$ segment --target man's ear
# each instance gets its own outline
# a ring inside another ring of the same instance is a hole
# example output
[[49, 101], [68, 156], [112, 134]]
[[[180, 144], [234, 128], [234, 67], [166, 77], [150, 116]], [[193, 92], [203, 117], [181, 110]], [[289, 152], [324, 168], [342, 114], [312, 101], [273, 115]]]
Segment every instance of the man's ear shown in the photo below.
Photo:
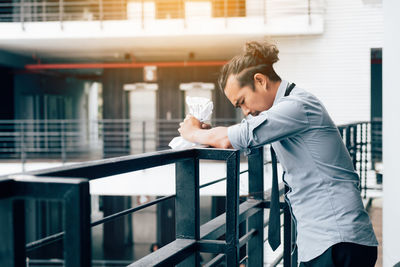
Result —
[[263, 74], [259, 73], [255, 73], [257, 74], [254, 74], [254, 80], [255, 84], [259, 84], [260, 85], [264, 88], [266, 88], [267, 81], [267, 77]]

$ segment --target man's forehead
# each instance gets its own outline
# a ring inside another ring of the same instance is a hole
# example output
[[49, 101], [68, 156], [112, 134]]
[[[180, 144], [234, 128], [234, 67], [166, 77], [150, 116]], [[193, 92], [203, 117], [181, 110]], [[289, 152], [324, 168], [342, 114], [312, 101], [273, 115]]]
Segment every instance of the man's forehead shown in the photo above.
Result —
[[227, 97], [234, 105], [240, 96], [240, 88], [239, 83], [234, 75], [230, 75], [227, 80], [226, 86], [224, 92]]

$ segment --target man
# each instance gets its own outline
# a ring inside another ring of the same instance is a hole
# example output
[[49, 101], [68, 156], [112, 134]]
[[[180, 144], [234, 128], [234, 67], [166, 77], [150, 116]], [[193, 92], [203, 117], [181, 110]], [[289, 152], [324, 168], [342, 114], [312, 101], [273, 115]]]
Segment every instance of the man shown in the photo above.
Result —
[[[297, 232], [298, 256], [302, 266], [374, 266], [377, 256], [377, 241], [367, 213], [365, 212], [358, 187], [359, 179], [347, 150], [344, 145], [337, 129], [323, 105], [316, 97], [295, 85], [281, 79], [274, 70], [273, 64], [278, 61], [278, 49], [274, 45], [251, 42], [246, 45], [243, 53], [235, 57], [222, 68], [219, 83], [222, 90], [234, 107], [241, 108], [247, 119], [240, 124], [229, 127], [208, 128], [189, 114], [180, 125], [179, 132], [187, 140], [220, 148], [233, 148], [245, 150], [255, 146], [271, 143], [280, 161], [285, 174], [283, 179], [290, 189], [285, 197], [291, 209]], [[291, 89], [291, 93], [286, 97], [285, 93]]]

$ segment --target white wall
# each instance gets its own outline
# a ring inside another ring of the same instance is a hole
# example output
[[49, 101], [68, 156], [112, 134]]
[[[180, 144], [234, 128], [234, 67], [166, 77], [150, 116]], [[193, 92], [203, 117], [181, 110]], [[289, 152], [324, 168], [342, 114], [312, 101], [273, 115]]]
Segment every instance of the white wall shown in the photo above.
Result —
[[400, 8], [400, 1], [396, 0], [385, 0], [384, 5], [385, 27], [383, 57], [383, 160], [384, 164], [383, 195], [383, 267], [391, 267], [400, 261], [400, 196], [399, 192], [400, 188], [399, 156], [400, 146], [400, 110], [399, 106], [400, 94], [399, 78], [400, 46], [400, 30], [399, 32], [400, 20], [399, 12]]
[[271, 37], [277, 44], [280, 50], [280, 60], [275, 67], [283, 79], [287, 79], [312, 92], [322, 100], [336, 123], [342, 123], [370, 119], [370, 49], [383, 47], [383, 10], [379, 0], [370, 1], [362, 0], [326, 0], [324, 33], [320, 35], [276, 37]]

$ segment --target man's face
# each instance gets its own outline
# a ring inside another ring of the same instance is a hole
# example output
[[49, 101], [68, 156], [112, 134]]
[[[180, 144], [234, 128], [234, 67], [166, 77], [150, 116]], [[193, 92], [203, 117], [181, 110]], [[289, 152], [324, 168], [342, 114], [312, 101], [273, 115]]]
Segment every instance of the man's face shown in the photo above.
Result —
[[268, 110], [272, 106], [275, 96], [271, 91], [267, 89], [268, 78], [264, 75], [260, 74], [256, 74], [254, 79], [255, 91], [249, 86], [240, 87], [239, 83], [234, 75], [230, 75], [227, 81], [226, 86], [224, 90], [225, 95], [233, 105], [233, 106], [237, 108], [241, 108], [244, 115], [247, 116], [250, 114], [253, 116], [256, 116], [263, 111]]

